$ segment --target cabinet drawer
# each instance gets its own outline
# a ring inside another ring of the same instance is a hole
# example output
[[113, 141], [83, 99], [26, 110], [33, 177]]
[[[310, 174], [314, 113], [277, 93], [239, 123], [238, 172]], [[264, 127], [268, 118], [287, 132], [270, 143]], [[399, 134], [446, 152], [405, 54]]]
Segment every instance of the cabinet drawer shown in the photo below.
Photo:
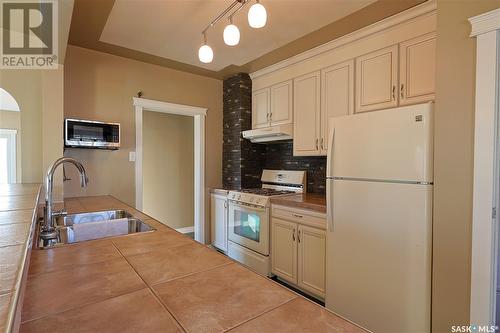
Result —
[[326, 216], [324, 213], [320, 213], [308, 210], [294, 208], [286, 206], [276, 205], [272, 205], [271, 210], [272, 216], [290, 221], [296, 222], [304, 225], [308, 225], [314, 227], [322, 229], [326, 229]]

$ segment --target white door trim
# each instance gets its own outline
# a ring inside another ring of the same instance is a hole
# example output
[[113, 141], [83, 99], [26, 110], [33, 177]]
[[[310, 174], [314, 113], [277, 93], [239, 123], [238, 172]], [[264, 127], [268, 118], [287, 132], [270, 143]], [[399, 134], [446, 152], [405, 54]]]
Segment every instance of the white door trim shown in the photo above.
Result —
[[143, 202], [143, 180], [142, 176], [143, 164], [143, 110], [179, 115], [190, 116], [194, 117], [194, 218], [195, 240], [202, 243], [206, 243], [207, 238], [205, 232], [209, 230], [205, 216], [205, 196], [206, 192], [205, 183], [205, 120], [207, 108], [184, 105], [165, 102], [141, 98], [133, 98], [133, 104], [135, 108], [136, 140], [135, 185], [136, 183], [136, 207], [141, 211]]
[[13, 129], [0, 129], [0, 136], [7, 138], [7, 153], [10, 155], [8, 161], [9, 161], [7, 166], [8, 178], [7, 182], [11, 184], [17, 182], [17, 144], [16, 140], [17, 134], [17, 130]]
[[472, 26], [471, 37], [477, 37], [476, 64], [475, 119], [474, 160], [473, 198], [472, 244], [471, 279], [470, 324], [491, 325], [495, 324], [496, 265], [498, 218], [494, 211], [500, 209], [498, 191], [500, 183], [499, 163], [500, 159], [499, 132], [499, 124], [500, 118], [498, 101], [500, 88], [498, 83], [500, 54], [499, 50], [500, 42], [500, 8], [493, 11], [479, 15], [469, 19]]

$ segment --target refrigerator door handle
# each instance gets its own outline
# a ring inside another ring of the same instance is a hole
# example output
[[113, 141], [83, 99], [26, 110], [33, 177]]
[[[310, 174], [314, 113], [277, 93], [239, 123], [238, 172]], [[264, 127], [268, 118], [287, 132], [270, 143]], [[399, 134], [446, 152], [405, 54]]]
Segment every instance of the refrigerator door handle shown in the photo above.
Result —
[[328, 145], [327, 150], [328, 148], [327, 155], [327, 178], [332, 178], [333, 176], [333, 156], [334, 144], [335, 132], [335, 128], [333, 127], [328, 141]]
[[333, 232], [333, 192], [332, 194], [333, 186], [333, 156], [335, 133], [335, 127], [333, 127], [329, 142], [328, 150], [327, 163], [327, 172], [328, 176], [326, 182], [326, 189], [327, 211], [327, 227], [330, 232]]
[[327, 179], [326, 184], [326, 190], [327, 210], [327, 227], [329, 232], [333, 232], [333, 223], [334, 225], [333, 216], [333, 192], [332, 194], [333, 186], [333, 179]]

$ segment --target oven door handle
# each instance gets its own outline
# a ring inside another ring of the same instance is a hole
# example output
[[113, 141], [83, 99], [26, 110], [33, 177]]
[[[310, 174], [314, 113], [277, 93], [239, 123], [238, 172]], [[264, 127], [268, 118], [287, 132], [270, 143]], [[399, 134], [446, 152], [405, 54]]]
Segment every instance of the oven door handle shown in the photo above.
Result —
[[269, 208], [264, 207], [254, 206], [254, 205], [238, 203], [234, 201], [230, 200], [229, 203], [231, 205], [245, 209], [249, 209], [259, 211], [265, 212]]

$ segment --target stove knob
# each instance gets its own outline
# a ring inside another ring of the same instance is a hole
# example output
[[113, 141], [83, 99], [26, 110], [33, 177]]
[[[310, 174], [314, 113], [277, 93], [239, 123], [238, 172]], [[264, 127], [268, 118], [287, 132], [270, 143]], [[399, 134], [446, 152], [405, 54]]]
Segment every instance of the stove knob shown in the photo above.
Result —
[[255, 201], [254, 200], [254, 198], [252, 197], [248, 200], [251, 202]]
[[240, 200], [241, 199], [241, 195], [238, 195], [238, 198], [236, 199]]
[[257, 200], [256, 198], [256, 204], [259, 204], [261, 201], [262, 200], [258, 198]]

